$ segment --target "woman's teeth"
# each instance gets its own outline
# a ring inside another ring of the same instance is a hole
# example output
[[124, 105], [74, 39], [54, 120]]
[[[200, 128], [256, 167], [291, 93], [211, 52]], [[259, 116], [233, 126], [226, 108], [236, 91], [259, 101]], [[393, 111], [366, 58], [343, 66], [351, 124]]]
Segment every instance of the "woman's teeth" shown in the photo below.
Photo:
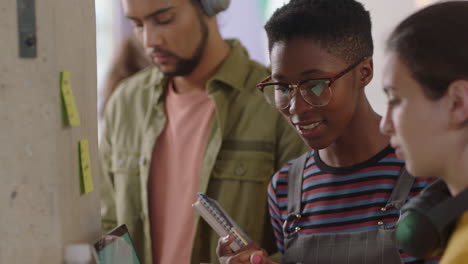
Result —
[[305, 130], [309, 130], [314, 128], [318, 126], [318, 124], [319, 126], [321, 122], [314, 122], [314, 123], [307, 125], [301, 126], [297, 126], [300, 128], [298, 129]]

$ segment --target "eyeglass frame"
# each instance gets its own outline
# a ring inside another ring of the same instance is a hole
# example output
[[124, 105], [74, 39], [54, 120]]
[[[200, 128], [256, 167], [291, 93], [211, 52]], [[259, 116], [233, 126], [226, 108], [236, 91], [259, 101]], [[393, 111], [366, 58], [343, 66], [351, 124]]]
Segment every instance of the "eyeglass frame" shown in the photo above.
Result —
[[[300, 85], [307, 82], [312, 81], [324, 81], [324, 83], [327, 83], [327, 89], [330, 89], [331, 93], [331, 85], [341, 77], [348, 73], [354, 68], [367, 59], [370, 56], [365, 56], [361, 58], [361, 59], [347, 67], [347, 68], [332, 77], [326, 78], [313, 78], [300, 81], [296, 83], [272, 82], [268, 82], [272, 79], [272, 75], [269, 76], [261, 82], [255, 86], [264, 94], [264, 88], [269, 85], [278, 85], [280, 84], [286, 86], [290, 91], [293, 90], [290, 94], [289, 103], [284, 107], [278, 109], [285, 109], [291, 105], [291, 101]], [[323, 107], [327, 105], [331, 100], [331, 96], [328, 102], [322, 105], [313, 105], [307, 101], [301, 93], [299, 93], [305, 102], [310, 105], [316, 107]]]

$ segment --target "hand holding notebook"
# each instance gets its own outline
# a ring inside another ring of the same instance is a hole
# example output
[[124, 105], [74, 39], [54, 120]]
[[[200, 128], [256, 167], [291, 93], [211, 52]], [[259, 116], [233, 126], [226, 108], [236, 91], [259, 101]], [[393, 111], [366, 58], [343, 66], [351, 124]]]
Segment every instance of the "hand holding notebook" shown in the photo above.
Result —
[[218, 202], [212, 199], [201, 193], [197, 193], [198, 198], [196, 202], [192, 205], [197, 211], [200, 215], [211, 227], [219, 236], [224, 237], [230, 234], [234, 237], [234, 241], [230, 245], [230, 246], [234, 252], [238, 250], [247, 246], [252, 241], [237, 225], [223, 209]]

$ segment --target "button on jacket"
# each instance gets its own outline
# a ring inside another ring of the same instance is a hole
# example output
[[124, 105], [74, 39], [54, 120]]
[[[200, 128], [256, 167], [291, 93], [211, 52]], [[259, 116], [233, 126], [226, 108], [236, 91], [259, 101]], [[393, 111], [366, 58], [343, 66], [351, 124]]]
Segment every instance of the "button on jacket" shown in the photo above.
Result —
[[[208, 94], [215, 102], [216, 112], [210, 131], [204, 153], [199, 191], [217, 200], [239, 225], [253, 240], [257, 241], [267, 250], [276, 251], [275, 241], [269, 218], [267, 207], [267, 186], [272, 174], [285, 163], [305, 152], [307, 148], [300, 138], [278, 111], [267, 104], [262, 95], [256, 88], [256, 84], [269, 74], [267, 68], [251, 60], [243, 46], [237, 40], [227, 40], [232, 49], [216, 74], [206, 84]], [[119, 224], [126, 224], [142, 262], [146, 264], [152, 263], [148, 203], [148, 180], [153, 148], [166, 123], [166, 116], [164, 104], [164, 89], [168, 80], [154, 67], [150, 67], [123, 81], [111, 98], [106, 108], [100, 148], [102, 171], [101, 190], [102, 200], [101, 207], [103, 231], [108, 231]], [[219, 237], [206, 223], [197, 216], [193, 223], [196, 228], [192, 256], [192, 263], [208, 262], [217, 263], [215, 248]]]

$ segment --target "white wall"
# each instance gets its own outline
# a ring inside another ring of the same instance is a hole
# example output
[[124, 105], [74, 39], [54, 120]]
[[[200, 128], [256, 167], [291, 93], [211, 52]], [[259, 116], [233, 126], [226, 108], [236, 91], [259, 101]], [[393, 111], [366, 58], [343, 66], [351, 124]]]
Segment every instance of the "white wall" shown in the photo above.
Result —
[[366, 90], [370, 103], [377, 112], [381, 114], [385, 111], [387, 101], [382, 89], [383, 62], [385, 54], [385, 42], [392, 30], [405, 18], [419, 9], [428, 5], [436, 2], [436, 0], [393, 0], [389, 1], [383, 0], [360, 0], [360, 2], [364, 4], [365, 8], [370, 11], [373, 26], [372, 30], [374, 41], [374, 76], [373, 80]]
[[372, 31], [374, 42], [374, 75], [373, 80], [366, 88], [366, 93], [372, 106], [378, 113], [383, 114], [387, 102], [381, 86], [382, 80], [382, 69], [384, 56], [385, 42], [394, 27], [407, 16], [416, 10], [416, 5], [414, 1], [404, 0], [394, 0], [390, 1], [380, 0], [361, 0], [366, 9], [370, 11], [372, 23]]
[[247, 49], [251, 58], [263, 64], [268, 64], [268, 58], [264, 39], [266, 38], [263, 28], [264, 23], [263, 19], [258, 1], [246, 0], [231, 0], [231, 5], [226, 11], [218, 15], [218, 22], [222, 36], [225, 38], [236, 38], [240, 39]]

